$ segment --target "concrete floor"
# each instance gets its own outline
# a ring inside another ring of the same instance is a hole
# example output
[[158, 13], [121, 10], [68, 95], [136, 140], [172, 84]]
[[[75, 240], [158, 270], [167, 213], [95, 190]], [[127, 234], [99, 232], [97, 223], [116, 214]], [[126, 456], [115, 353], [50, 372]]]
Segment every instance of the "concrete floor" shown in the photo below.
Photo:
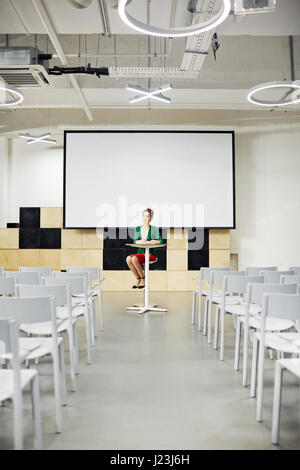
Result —
[[[140, 316], [135, 313], [126, 312], [125, 308], [142, 298], [142, 292], [133, 293], [104, 293], [104, 331], [99, 333], [94, 351], [94, 361], [91, 366], [86, 363], [83, 322], [79, 323], [80, 365], [80, 374], [77, 378], [77, 392], [68, 392], [68, 406], [63, 407], [64, 430], [61, 436], [55, 433], [53, 386], [50, 361], [45, 360], [39, 364], [44, 449], [89, 449], [128, 450], [167, 449], [300, 449], [300, 404], [299, 381], [287, 372], [284, 377], [283, 405], [281, 419], [280, 447], [271, 445], [271, 428], [274, 370], [275, 361], [266, 360], [263, 424], [255, 421], [256, 400], [249, 398], [249, 389], [242, 387], [241, 372], [233, 372], [233, 356], [234, 334], [232, 319], [228, 316], [226, 323], [225, 361], [220, 363], [218, 354], [191, 323], [191, 293], [150, 293], [151, 300], [169, 308], [166, 314], [147, 314]], [[12, 404], [8, 402], [0, 410], [0, 449], [13, 449]], [[33, 448], [33, 435], [29, 394], [25, 392], [24, 401], [24, 422], [25, 448]], [[66, 359], [69, 364], [67, 352]]]

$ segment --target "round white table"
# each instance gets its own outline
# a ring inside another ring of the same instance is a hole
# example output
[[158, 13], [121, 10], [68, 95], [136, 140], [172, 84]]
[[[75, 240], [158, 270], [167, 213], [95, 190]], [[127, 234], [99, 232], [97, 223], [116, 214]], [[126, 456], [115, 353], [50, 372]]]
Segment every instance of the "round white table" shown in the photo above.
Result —
[[157, 308], [157, 304], [155, 305], [149, 305], [149, 263], [150, 249], [156, 248], [155, 250], [166, 246], [166, 244], [153, 245], [145, 244], [125, 244], [129, 246], [136, 248], [145, 248], [145, 264], [144, 269], [145, 277], [144, 300], [144, 305], [139, 305], [135, 304], [135, 305], [131, 307], [127, 307], [126, 310], [136, 310], [140, 315], [148, 311], [155, 312], [167, 312], [167, 309], [163, 308]]

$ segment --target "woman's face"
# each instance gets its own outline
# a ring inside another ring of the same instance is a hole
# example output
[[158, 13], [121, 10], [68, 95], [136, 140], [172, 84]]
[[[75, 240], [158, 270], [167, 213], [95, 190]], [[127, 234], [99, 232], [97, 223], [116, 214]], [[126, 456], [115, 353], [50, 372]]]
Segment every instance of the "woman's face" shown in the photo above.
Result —
[[150, 215], [148, 211], [144, 211], [143, 214], [143, 223], [145, 224], [149, 224], [151, 219]]

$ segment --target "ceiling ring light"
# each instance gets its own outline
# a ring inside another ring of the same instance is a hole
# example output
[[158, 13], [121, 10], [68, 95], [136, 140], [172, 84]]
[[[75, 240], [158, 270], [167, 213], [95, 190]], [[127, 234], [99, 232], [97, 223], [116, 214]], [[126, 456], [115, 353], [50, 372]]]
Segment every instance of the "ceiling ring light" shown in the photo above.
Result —
[[300, 103], [300, 95], [294, 96], [289, 100], [279, 101], [273, 101], [259, 100], [253, 96], [260, 91], [279, 88], [285, 87], [286, 88], [291, 88], [295, 90], [293, 94], [294, 95], [296, 91], [300, 92], [300, 82], [290, 81], [275, 81], [273, 82], [263, 83], [252, 88], [250, 90], [247, 97], [248, 101], [256, 105], [273, 107], [274, 106], [282, 106]]
[[176, 28], [162, 28], [146, 24], [139, 21], [129, 14], [126, 9], [129, 0], [119, 0], [118, 12], [123, 22], [132, 28], [144, 34], [163, 37], [181, 37], [194, 35], [203, 33], [204, 32], [213, 29], [224, 21], [230, 13], [231, 5], [230, 0], [222, 0], [223, 5], [219, 12], [210, 19], [199, 24], [195, 24], [188, 26]]
[[0, 92], [2, 91], [10, 93], [15, 97], [11, 101], [7, 101], [1, 102], [1, 99], [0, 102], [0, 107], [15, 106], [22, 102], [24, 99], [24, 97], [21, 92], [14, 87], [10, 85], [7, 85], [2, 82], [1, 84], [0, 82]]

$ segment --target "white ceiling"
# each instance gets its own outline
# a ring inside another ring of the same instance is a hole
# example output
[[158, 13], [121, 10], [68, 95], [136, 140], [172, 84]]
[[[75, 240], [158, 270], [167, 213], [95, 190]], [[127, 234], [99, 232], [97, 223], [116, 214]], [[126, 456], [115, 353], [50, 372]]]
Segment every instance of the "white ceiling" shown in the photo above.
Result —
[[[150, 80], [151, 89], [166, 83], [172, 83], [173, 90], [165, 94], [171, 98], [171, 105], [145, 101], [135, 105], [135, 109], [173, 109], [215, 109], [249, 111], [262, 111], [246, 101], [247, 90], [255, 84], [267, 81], [291, 79], [289, 37], [294, 36], [295, 78], [300, 80], [300, 0], [277, 0], [276, 12], [248, 15], [243, 18], [231, 14], [223, 24], [216, 29], [221, 45], [215, 62], [210, 46], [211, 32], [204, 36], [189, 39], [181, 38], [170, 40], [150, 38], [150, 57], [145, 56], [149, 53], [148, 37], [140, 35], [123, 24], [116, 11], [107, 5], [107, 17], [110, 34], [106, 36], [101, 14], [100, 0], [93, 0], [92, 6], [78, 11], [66, 0], [0, 0], [0, 46], [37, 45], [42, 52], [57, 53], [34, 4], [43, 6], [68, 62], [71, 66], [86, 65], [89, 61], [92, 66], [123, 67], [157, 67], [160, 71], [172, 68], [195, 71], [195, 79], [175, 79], [172, 75]], [[89, 111], [93, 119], [93, 111], [99, 108], [130, 109], [129, 100], [134, 95], [126, 90], [127, 83], [137, 83], [148, 88], [147, 74], [142, 78], [120, 78], [74, 75], [79, 87], [75, 89], [68, 76], [51, 77], [52, 87], [47, 89], [23, 89], [25, 100], [14, 112], [15, 119], [29, 108], [71, 110], [78, 107]], [[174, 10], [174, 25], [180, 26], [191, 23], [192, 17], [186, 10], [187, 0], [152, 0], [150, 6], [150, 19], [153, 24], [170, 27]], [[146, 22], [146, 0], [132, 0], [129, 7], [133, 15]], [[195, 47], [197, 40], [201, 42], [201, 50], [207, 51], [208, 55], [196, 55], [194, 63], [184, 51]], [[198, 0], [198, 8], [206, 9], [210, 0]], [[61, 65], [61, 60], [57, 57], [50, 61], [50, 66]], [[0, 125], [5, 125], [6, 114], [0, 114]], [[300, 106], [294, 106], [288, 113], [299, 112]], [[8, 128], [0, 128], [6, 132]]]

